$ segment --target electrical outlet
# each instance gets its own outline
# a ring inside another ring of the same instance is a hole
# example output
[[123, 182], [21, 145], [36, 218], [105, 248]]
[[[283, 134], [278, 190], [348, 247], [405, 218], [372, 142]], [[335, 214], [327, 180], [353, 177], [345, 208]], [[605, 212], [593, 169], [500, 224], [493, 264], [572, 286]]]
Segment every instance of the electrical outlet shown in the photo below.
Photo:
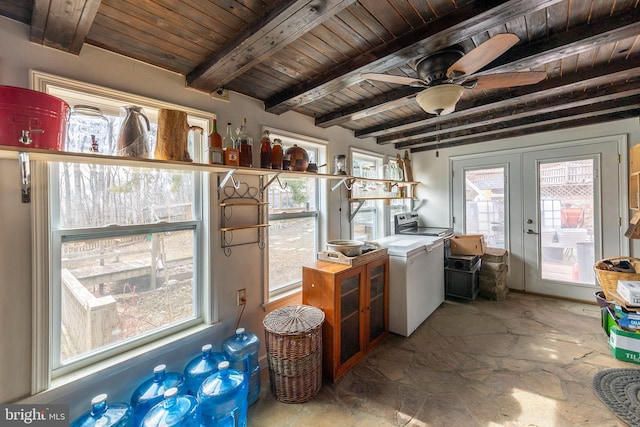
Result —
[[246, 289], [242, 289], [237, 291], [237, 304], [238, 306], [246, 304]]

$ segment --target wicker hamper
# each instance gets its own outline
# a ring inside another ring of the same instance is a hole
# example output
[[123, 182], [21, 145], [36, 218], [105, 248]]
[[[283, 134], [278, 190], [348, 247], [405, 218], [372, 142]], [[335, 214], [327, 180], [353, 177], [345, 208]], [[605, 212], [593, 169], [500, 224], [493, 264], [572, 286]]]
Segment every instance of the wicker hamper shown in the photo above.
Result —
[[[597, 261], [594, 265], [594, 270], [598, 281], [604, 293], [607, 300], [613, 299], [611, 293], [617, 291], [618, 280], [640, 281], [640, 259], [629, 257], [613, 257]], [[633, 273], [613, 271], [608, 269], [605, 261], [616, 262], [614, 261], [627, 260], [631, 262], [636, 272]]]
[[265, 328], [266, 346], [271, 391], [277, 400], [286, 403], [301, 403], [307, 401], [317, 394], [322, 384], [322, 326], [325, 316], [323, 311], [315, 307], [304, 305], [294, 305], [275, 310], [267, 315], [264, 319], [263, 324]]

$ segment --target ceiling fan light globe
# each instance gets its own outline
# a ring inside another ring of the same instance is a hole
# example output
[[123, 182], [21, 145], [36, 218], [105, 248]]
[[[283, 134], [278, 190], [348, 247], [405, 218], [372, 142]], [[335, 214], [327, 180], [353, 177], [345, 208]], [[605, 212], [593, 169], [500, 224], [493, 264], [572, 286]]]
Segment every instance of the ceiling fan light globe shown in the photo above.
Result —
[[448, 114], [454, 111], [456, 103], [458, 102], [464, 90], [462, 86], [454, 84], [443, 84], [428, 88], [416, 95], [416, 101], [423, 110], [431, 114], [440, 115]]

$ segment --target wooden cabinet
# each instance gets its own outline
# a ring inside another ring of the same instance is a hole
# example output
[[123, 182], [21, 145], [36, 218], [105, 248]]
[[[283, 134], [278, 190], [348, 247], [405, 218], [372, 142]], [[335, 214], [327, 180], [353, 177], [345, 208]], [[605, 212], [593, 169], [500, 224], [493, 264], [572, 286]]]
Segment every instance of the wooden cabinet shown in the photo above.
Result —
[[389, 274], [389, 258], [386, 254], [365, 264], [355, 267], [324, 261], [318, 261], [311, 265], [303, 267], [303, 304], [311, 305], [322, 309], [325, 314], [325, 321], [323, 325], [323, 373], [326, 378], [335, 381], [346, 372], [366, 354], [383, 340], [388, 334], [389, 305], [388, 300]]

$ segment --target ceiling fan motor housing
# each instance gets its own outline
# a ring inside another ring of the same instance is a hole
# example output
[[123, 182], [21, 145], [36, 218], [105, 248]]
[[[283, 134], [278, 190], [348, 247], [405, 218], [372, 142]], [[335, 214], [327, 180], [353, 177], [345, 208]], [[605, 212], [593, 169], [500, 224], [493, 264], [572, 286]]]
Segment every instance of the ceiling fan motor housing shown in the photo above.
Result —
[[463, 56], [464, 56], [464, 52], [460, 46], [453, 46], [452, 47], [436, 52], [424, 58], [417, 63], [416, 70], [418, 77], [424, 81], [430, 86], [445, 83], [448, 79], [446, 75], [447, 69]]

